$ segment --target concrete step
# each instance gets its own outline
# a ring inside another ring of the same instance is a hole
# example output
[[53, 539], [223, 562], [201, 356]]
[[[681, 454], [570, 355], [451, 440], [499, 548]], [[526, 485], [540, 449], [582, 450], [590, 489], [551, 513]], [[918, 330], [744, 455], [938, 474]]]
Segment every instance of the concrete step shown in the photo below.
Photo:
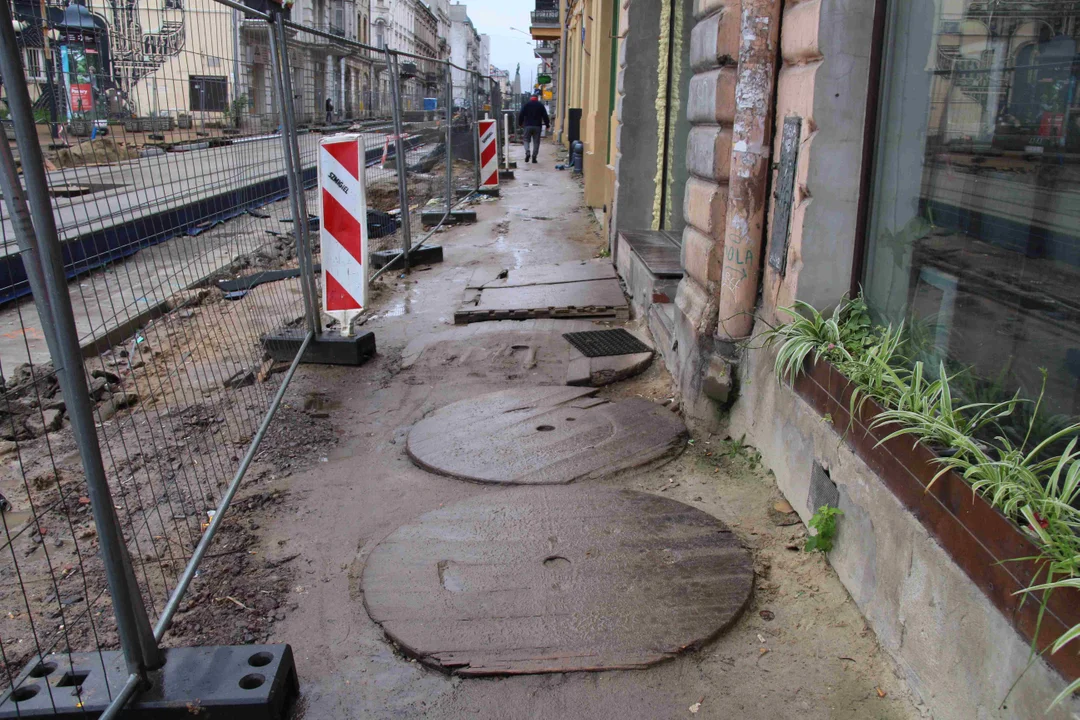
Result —
[[655, 303], [648, 310], [648, 325], [656, 346], [656, 351], [661, 354], [668, 369], [673, 375], [677, 373], [677, 354], [675, 346], [674, 317], [675, 307], [674, 303]]
[[636, 316], [647, 316], [651, 305], [673, 302], [682, 273], [680, 259], [681, 250], [674, 237], [663, 231], [623, 231], [618, 234], [618, 242], [616, 266], [625, 284]]

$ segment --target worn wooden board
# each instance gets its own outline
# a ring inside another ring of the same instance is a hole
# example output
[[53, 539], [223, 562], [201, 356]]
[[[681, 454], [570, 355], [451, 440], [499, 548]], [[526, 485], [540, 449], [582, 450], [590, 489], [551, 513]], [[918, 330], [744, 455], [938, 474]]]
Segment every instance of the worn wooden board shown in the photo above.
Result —
[[655, 230], [641, 230], [639, 231], [622, 231], [621, 234], [633, 251], [642, 261], [654, 276], [660, 278], [681, 278], [683, 274], [681, 258], [681, 241], [666, 231]]
[[750, 600], [754, 575], [751, 555], [719, 520], [695, 508], [664, 497], [620, 489], [584, 486], [524, 488], [484, 495], [428, 513], [392, 533], [370, 553], [361, 580], [366, 611], [406, 653], [436, 667], [462, 675], [495, 675], [642, 668], [702, 645], [732, 625]]
[[683, 447], [687, 429], [674, 413], [648, 400], [634, 398], [612, 402], [592, 397], [597, 391], [592, 388], [541, 386], [512, 389], [483, 395], [447, 405], [416, 424], [409, 433], [406, 450], [415, 463], [432, 472], [475, 482], [515, 484], [563, 484], [586, 478], [600, 477], [669, 457]]

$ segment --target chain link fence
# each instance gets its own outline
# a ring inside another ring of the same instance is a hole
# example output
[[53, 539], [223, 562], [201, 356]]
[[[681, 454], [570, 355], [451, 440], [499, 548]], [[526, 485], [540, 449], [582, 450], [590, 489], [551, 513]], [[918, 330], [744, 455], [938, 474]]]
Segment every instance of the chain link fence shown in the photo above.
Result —
[[[95, 652], [106, 681], [108, 718], [134, 697], [161, 662], [160, 647], [264, 641], [270, 630], [262, 598], [232, 597], [229, 583], [244, 570], [244, 532], [229, 507], [254, 459], [272, 461], [279, 448], [259, 449], [305, 350], [323, 331], [319, 305], [315, 162], [320, 138], [329, 133], [358, 132], [364, 142], [370, 247], [386, 267], [407, 266], [407, 253], [429, 239], [450, 208], [477, 190], [475, 119], [497, 110], [489, 79], [441, 60], [373, 48], [343, 37], [339, 28], [296, 24], [228, 2], [169, 3], [145, 17], [105, 0], [89, 0], [66, 8], [34, 3], [0, 6], [0, 64], [5, 142], [0, 145], [0, 495], [0, 690], [0, 709], [49, 706], [57, 713], [87, 706], [80, 685], [64, 686], [49, 674], [56, 657]], [[306, 328], [306, 337], [289, 362], [274, 361], [271, 337], [282, 328]], [[212, 622], [223, 597], [249, 610], [244, 628]], [[122, 649], [124, 665], [109, 665], [103, 653]], [[380, 263], [366, 262], [372, 279]]]

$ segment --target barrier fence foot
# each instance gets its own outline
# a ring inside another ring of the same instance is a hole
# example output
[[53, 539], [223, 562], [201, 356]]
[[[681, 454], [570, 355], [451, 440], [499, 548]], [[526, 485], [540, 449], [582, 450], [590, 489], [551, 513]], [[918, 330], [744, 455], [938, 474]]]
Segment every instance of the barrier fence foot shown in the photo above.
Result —
[[500, 191], [498, 187], [481, 187], [476, 191], [481, 194], [493, 197], [499, 197]]
[[499, 177], [500, 181], [505, 180], [511, 180], [515, 178], [514, 170], [510, 169], [499, 169]]
[[[317, 336], [308, 346], [300, 363], [357, 366], [361, 365], [376, 354], [376, 343], [374, 334], [370, 331], [362, 331], [350, 336], [342, 336], [338, 330], [330, 329]], [[293, 361], [308, 332], [303, 328], [288, 328], [264, 336], [261, 341], [265, 351], [276, 361], [286, 362]]]
[[[410, 266], [425, 265], [443, 262], [443, 247], [436, 245], [426, 245], [409, 252], [409, 260]], [[371, 253], [370, 258], [371, 265], [375, 269], [380, 269], [390, 263], [390, 270], [403, 267], [403, 261], [398, 250], [385, 250]]]
[[[443, 224], [445, 225], [468, 224], [477, 222], [476, 210], [452, 210], [449, 216]], [[423, 225], [428, 226], [437, 226], [442, 219], [445, 213], [445, 209], [439, 209], [435, 210], [426, 210], [422, 213], [421, 220]]]
[[[150, 673], [150, 686], [137, 694], [121, 715], [126, 720], [170, 720], [203, 715], [240, 720], [275, 720], [285, 717], [298, 696], [299, 688], [291, 647], [286, 644], [274, 645], [213, 646], [164, 649], [165, 663], [161, 669]], [[0, 702], [0, 718], [25, 718], [46, 717], [55, 720], [82, 720], [100, 715], [126, 683], [128, 676], [122, 651], [56, 653], [32, 659], [16, 680], [14, 687]]]

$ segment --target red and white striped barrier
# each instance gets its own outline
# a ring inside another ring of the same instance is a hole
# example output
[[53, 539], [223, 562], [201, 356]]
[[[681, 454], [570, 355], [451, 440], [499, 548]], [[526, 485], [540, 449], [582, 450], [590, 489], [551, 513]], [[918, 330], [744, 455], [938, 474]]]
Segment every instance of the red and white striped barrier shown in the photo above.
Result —
[[359, 134], [342, 134], [321, 139], [318, 160], [319, 204], [323, 293], [323, 311], [337, 319], [344, 335], [349, 334], [351, 321], [367, 304], [368, 289], [365, 268], [368, 258], [368, 233], [364, 175], [365, 169], [363, 145]]
[[[381, 165], [386, 168], [389, 157], [390, 142], [396, 142], [397, 136], [395, 135], [387, 135], [384, 144], [384, 150], [381, 161]], [[403, 142], [411, 137], [413, 137], [408, 132], [401, 135]]]
[[477, 121], [477, 130], [479, 135], [481, 176], [480, 190], [498, 190], [499, 184], [497, 150], [497, 120], [485, 119]]

